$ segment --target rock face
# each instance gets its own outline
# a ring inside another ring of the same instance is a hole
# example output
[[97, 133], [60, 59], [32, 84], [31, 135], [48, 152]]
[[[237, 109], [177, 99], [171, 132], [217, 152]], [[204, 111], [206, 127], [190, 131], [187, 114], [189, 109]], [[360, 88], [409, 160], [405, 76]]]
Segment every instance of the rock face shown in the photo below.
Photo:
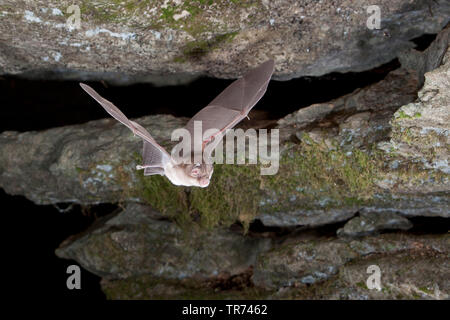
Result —
[[445, 54], [443, 65], [439, 68], [426, 74], [425, 83], [424, 87], [419, 92], [417, 101], [408, 104], [399, 109], [395, 114], [392, 122], [393, 128], [392, 139], [389, 144], [383, 146], [384, 148], [391, 147], [400, 154], [402, 158], [422, 162], [424, 167], [439, 170], [444, 173], [450, 174], [450, 167], [448, 162], [449, 156], [450, 134], [449, 130], [450, 116], [450, 50]]
[[[401, 258], [407, 252], [425, 256], [425, 255], [435, 256], [438, 260], [443, 262], [448, 252], [449, 236], [420, 238], [412, 236], [390, 235], [385, 235], [377, 237], [370, 237], [359, 240], [338, 240], [334, 239], [306, 240], [295, 241], [291, 239], [291, 243], [283, 245], [260, 255], [254, 271], [253, 280], [255, 285], [269, 288], [296, 287], [307, 284], [311, 285], [332, 278], [339, 273], [342, 266], [353, 265], [347, 269], [355, 269], [354, 261], [359, 260], [358, 266], [364, 265], [365, 257], [371, 257], [373, 261], [377, 261], [384, 255], [390, 257], [385, 260]], [[448, 284], [442, 277], [437, 284], [448, 292]], [[444, 274], [448, 261], [440, 268], [436, 269], [441, 278]], [[366, 269], [369, 264], [362, 270], [358, 270], [357, 274], [363, 275], [367, 280]]]
[[[222, 229], [210, 231], [191, 229], [182, 230], [175, 224], [166, 220], [161, 220], [162, 216], [146, 206], [133, 204], [120, 213], [105, 217], [85, 233], [69, 238], [55, 251], [59, 257], [74, 259], [86, 269], [102, 277], [102, 287], [108, 297], [115, 299], [144, 299], [148, 298], [181, 299], [254, 298], [363, 299], [408, 299], [415, 298], [448, 299], [450, 287], [448, 281], [450, 239], [448, 235], [418, 236], [411, 234], [386, 234], [352, 240], [326, 236], [292, 236], [283, 241], [263, 237], [245, 236]], [[380, 291], [367, 286], [367, 280], [372, 272], [367, 271], [370, 265], [378, 266], [380, 273]]]
[[253, 265], [259, 252], [267, 250], [270, 243], [269, 239], [258, 239], [246, 238], [241, 235], [221, 230], [214, 230], [214, 232], [200, 231], [194, 229], [182, 230], [175, 223], [165, 220], [155, 220], [162, 215], [156, 213], [147, 206], [132, 204], [123, 211], [103, 223], [75, 239], [69, 239], [55, 252], [59, 257], [75, 259], [88, 270], [109, 279], [125, 278], [142, 275], [167, 279], [179, 279], [189, 278], [204, 279], [226, 275], [235, 275], [244, 272]]
[[[150, 204], [157, 209], [175, 217], [180, 213], [199, 213], [201, 223], [208, 226], [229, 225], [238, 220], [245, 225], [258, 218], [266, 226], [286, 227], [303, 226], [313, 227], [347, 220], [359, 212], [399, 213], [404, 216], [448, 217], [450, 211], [448, 198], [449, 186], [448, 177], [449, 140], [448, 136], [449, 110], [448, 84], [449, 60], [443, 45], [433, 45], [422, 54], [414, 55], [421, 65], [444, 61], [440, 67], [425, 74], [425, 84], [419, 92], [419, 100], [414, 102], [421, 78], [411, 67], [413, 59], [409, 60], [408, 67], [396, 69], [379, 82], [327, 103], [314, 105], [300, 110], [279, 121], [281, 155], [278, 174], [271, 176], [261, 176], [257, 165], [216, 165], [212, 183], [207, 189], [182, 188], [171, 185], [164, 177], [145, 177], [133, 168], [140, 163], [140, 141], [125, 127], [111, 119], [91, 122], [87, 124], [53, 129], [42, 132], [5, 132], [0, 135], [0, 185], [7, 193], [24, 195], [38, 203], [74, 202], [84, 204], [103, 202], [132, 201]], [[166, 116], [149, 116], [137, 120], [149, 129], [155, 138], [170, 148], [170, 131], [184, 125], [187, 120]], [[448, 27], [436, 38], [436, 43], [448, 43], [449, 31]]]
[[[360, 240], [345, 241], [330, 239], [294, 242], [262, 254], [255, 269], [253, 279], [257, 285], [265, 287], [278, 288], [277, 292], [270, 297], [280, 298], [353, 299], [448, 299], [450, 287], [445, 275], [449, 266], [448, 259], [449, 237], [445, 235], [438, 237], [420, 237], [401, 235], [385, 235], [381, 236], [365, 238]], [[374, 272], [369, 270], [370, 266], [380, 272], [380, 285], [379, 289], [368, 287], [368, 279]]]
[[[136, 183], [132, 176], [135, 172], [136, 159], [132, 164], [130, 161], [139, 157], [142, 147], [141, 139], [135, 139], [128, 129], [112, 118], [98, 121], [93, 121], [83, 125], [57, 128], [39, 132], [3, 132], [0, 139], [2, 147], [1, 164], [2, 187], [7, 192], [13, 194], [22, 194], [37, 203], [42, 204], [61, 202], [93, 203], [117, 201], [121, 196], [126, 185]], [[188, 120], [179, 119], [166, 115], [158, 115], [144, 118], [137, 120], [145, 126], [152, 128], [152, 136], [163, 144], [170, 142], [170, 131], [183, 126]]]
[[404, 50], [415, 46], [410, 40], [425, 34], [437, 33], [449, 22], [450, 4], [445, 0], [428, 1], [384, 0], [377, 2], [380, 12], [380, 29], [368, 29], [367, 20], [373, 21], [374, 12], [366, 9], [374, 3], [366, 0], [355, 3], [341, 0], [332, 2], [301, 0], [276, 1], [258, 0], [230, 1], [215, 0], [211, 1], [195, 0], [187, 1], [169, 0], [147, 1], [79, 1], [79, 29], [76, 23], [77, 9], [68, 10], [74, 1], [40, 0], [31, 2], [7, 0], [0, 5], [1, 24], [0, 29], [0, 74], [17, 74], [29, 77], [64, 79], [101, 79], [116, 83], [149, 82], [162, 84], [186, 82], [200, 75], [206, 75], [223, 78], [233, 78], [242, 75], [243, 71], [269, 58], [274, 58], [276, 62], [275, 79], [285, 80], [302, 76], [317, 76], [329, 73], [367, 70], [392, 60]]
[[[311, 226], [346, 220], [357, 212], [371, 212], [400, 213], [407, 216], [449, 216], [448, 187], [448, 166], [447, 161], [449, 157], [448, 120], [450, 104], [448, 96], [449, 65], [447, 61], [449, 32], [448, 28], [437, 37], [435, 44], [422, 54], [408, 54], [406, 66], [389, 73], [384, 80], [333, 101], [304, 108], [280, 120], [278, 126], [284, 141], [296, 141], [295, 145], [285, 144], [286, 154], [291, 156], [290, 165], [280, 166], [280, 173], [285, 168], [296, 176], [296, 184], [277, 192], [272, 192], [264, 201], [274, 205], [265, 214], [264, 210], [258, 217], [265, 225], [278, 226], [306, 225]], [[414, 60], [419, 70], [427, 70], [426, 66], [435, 65], [436, 61], [443, 61], [443, 66], [425, 74], [425, 84], [419, 92], [419, 102], [412, 103], [415, 99], [415, 91], [420, 84], [422, 76], [412, 69]], [[429, 99], [431, 103], [424, 103], [421, 99]], [[298, 142], [302, 147], [298, 153]], [[399, 108], [398, 103], [405, 106]]]
[[336, 231], [339, 236], [352, 237], [356, 237], [369, 235], [378, 233], [378, 232], [386, 230], [407, 230], [413, 227], [413, 224], [407, 219], [397, 214], [390, 212], [362, 212], [360, 216], [350, 219], [343, 228]]

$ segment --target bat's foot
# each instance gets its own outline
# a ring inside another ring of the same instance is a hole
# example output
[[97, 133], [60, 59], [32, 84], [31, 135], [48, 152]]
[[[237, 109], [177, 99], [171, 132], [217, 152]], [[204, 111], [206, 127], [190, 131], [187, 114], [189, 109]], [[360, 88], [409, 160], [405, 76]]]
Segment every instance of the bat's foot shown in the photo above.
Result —
[[148, 168], [157, 168], [161, 166], [155, 165], [143, 165], [145, 166], [140, 165], [136, 165], [136, 169], [139, 170], [145, 169]]

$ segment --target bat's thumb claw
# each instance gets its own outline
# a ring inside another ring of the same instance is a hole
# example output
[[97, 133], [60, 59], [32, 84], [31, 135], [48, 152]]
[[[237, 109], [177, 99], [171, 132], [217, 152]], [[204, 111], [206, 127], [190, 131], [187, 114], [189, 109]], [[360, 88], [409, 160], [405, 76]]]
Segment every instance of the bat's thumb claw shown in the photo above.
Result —
[[145, 167], [140, 165], [136, 165], [136, 169], [139, 170], [145, 169]]

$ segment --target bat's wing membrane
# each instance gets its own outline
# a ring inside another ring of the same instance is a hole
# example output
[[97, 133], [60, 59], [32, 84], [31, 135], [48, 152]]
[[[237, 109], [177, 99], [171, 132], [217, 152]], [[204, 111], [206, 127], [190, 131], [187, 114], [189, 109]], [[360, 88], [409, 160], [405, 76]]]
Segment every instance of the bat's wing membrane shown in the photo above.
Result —
[[80, 86], [93, 98], [112, 116], [130, 129], [134, 134], [139, 136], [144, 140], [143, 155], [143, 165], [137, 167], [143, 169], [144, 169], [144, 175], [157, 174], [164, 174], [164, 166], [170, 158], [170, 156], [165, 149], [156, 142], [146, 129], [137, 123], [128, 119], [114, 104], [100, 96], [97, 92], [88, 85], [80, 83]]
[[232, 128], [243, 119], [247, 116], [249, 112], [265, 93], [274, 69], [274, 60], [269, 60], [250, 71], [241, 78], [233, 82], [229, 86], [204, 108], [191, 118], [185, 128], [191, 133], [191, 137], [194, 137], [194, 121], [202, 121], [202, 134], [207, 130], [214, 129], [212, 135], [203, 140], [203, 147], [207, 144], [211, 146], [210, 150], [213, 150], [222, 139], [227, 130]]

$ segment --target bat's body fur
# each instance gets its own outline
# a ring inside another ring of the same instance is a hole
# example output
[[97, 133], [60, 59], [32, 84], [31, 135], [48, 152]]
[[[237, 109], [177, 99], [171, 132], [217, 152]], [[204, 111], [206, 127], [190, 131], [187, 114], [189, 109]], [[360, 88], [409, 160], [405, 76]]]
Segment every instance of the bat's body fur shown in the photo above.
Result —
[[[251, 109], [265, 93], [274, 68], [274, 60], [269, 60], [252, 70], [230, 85], [207, 106], [199, 111], [187, 124], [186, 128], [191, 135], [195, 137], [195, 122], [200, 121], [203, 125], [203, 133], [211, 129], [214, 133], [209, 138], [201, 141], [202, 151], [207, 156], [211, 156], [207, 153], [212, 151], [221, 142], [227, 129], [233, 128], [238, 122], [247, 117]], [[192, 163], [193, 155], [182, 155], [190, 161], [177, 162], [170, 156], [168, 152], [155, 141], [148, 131], [137, 123], [128, 119], [119, 109], [110, 102], [102, 97], [90, 87], [84, 84], [80, 84], [82, 88], [98, 102], [111, 115], [130, 129], [144, 140], [143, 155], [143, 166], [137, 166], [137, 169], [144, 169], [144, 175], [152, 175], [156, 174], [165, 175], [174, 185], [208, 187], [213, 171], [213, 165], [206, 163]]]
[[213, 166], [208, 164], [200, 164], [196, 167], [199, 168], [199, 173], [197, 177], [193, 177], [189, 175], [186, 175], [186, 172], [192, 172], [192, 167], [196, 165], [187, 164], [181, 165], [177, 164], [171, 159], [164, 168], [165, 176], [175, 185], [193, 186], [202, 187], [208, 187], [213, 171]]

